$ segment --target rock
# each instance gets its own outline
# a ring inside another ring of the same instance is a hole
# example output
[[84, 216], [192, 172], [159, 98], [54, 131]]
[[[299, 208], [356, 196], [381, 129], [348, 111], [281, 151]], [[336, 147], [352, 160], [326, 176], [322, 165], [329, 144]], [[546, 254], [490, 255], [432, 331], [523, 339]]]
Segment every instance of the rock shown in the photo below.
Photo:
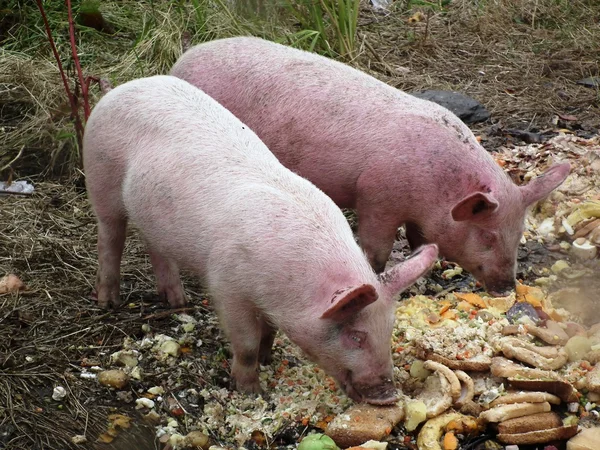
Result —
[[112, 387], [118, 389], [123, 389], [128, 384], [129, 380], [129, 376], [121, 370], [109, 370], [98, 373], [98, 380], [100, 384], [108, 387]]
[[0, 279], [0, 294], [15, 292], [25, 289], [25, 285], [16, 275], [12, 274], [8, 274]]
[[332, 438], [340, 448], [346, 448], [359, 445], [367, 441], [372, 440], [380, 441], [384, 437], [390, 433], [394, 426], [404, 418], [404, 409], [402, 405], [398, 406], [377, 406], [365, 404], [356, 404], [343, 413], [337, 416], [327, 427], [326, 434]]
[[145, 408], [151, 409], [155, 406], [155, 402], [153, 400], [146, 398], [143, 397], [141, 398], [136, 399], [136, 409], [140, 409]]
[[87, 439], [85, 435], [76, 435], [71, 438], [71, 442], [76, 445], [87, 443]]
[[122, 350], [111, 354], [111, 361], [115, 364], [124, 366], [132, 368], [138, 365], [138, 352], [134, 350]]
[[584, 429], [577, 435], [571, 438], [567, 443], [566, 450], [596, 450], [600, 441], [600, 427], [595, 428], [588, 428]]
[[184, 442], [186, 446], [191, 448], [198, 449], [208, 449], [209, 438], [207, 435], [199, 431], [190, 431], [185, 437]]
[[411, 94], [416, 97], [434, 102], [448, 109], [456, 115], [467, 124], [481, 122], [490, 118], [490, 114], [481, 103], [459, 92], [436, 90], [428, 90], [418, 93]]
[[60, 401], [64, 399], [66, 397], [67, 393], [64, 387], [60, 386], [56, 386], [53, 391], [52, 398], [52, 399], [56, 401]]
[[593, 88], [600, 88], [600, 77], [595, 76], [597, 77], [590, 77], [583, 79], [577, 81], [577, 84], [582, 85], [586, 87]]

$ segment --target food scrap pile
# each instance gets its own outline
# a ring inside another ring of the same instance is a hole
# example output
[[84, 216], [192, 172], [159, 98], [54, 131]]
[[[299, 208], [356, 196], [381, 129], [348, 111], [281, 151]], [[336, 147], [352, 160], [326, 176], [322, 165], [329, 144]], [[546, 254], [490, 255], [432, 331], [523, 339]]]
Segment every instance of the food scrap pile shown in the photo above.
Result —
[[[600, 442], [600, 314], [579, 314], [569, 306], [580, 304], [582, 284], [589, 287], [598, 271], [597, 247], [600, 241], [600, 153], [600, 138], [584, 139], [563, 132], [546, 143], [505, 149], [494, 156], [517, 183], [527, 182], [558, 160], [569, 160], [573, 169], [567, 181], [527, 217], [524, 242], [536, 242], [553, 253], [550, 264], [531, 264], [519, 275], [524, 280], [510, 297], [494, 298], [478, 291], [476, 284], [460, 287], [466, 292], [452, 292], [436, 283], [433, 276], [413, 289], [428, 295], [413, 295], [398, 304], [396, 328], [392, 340], [396, 380], [404, 395], [397, 405], [386, 407], [352, 404], [328, 375], [307, 360], [282, 334], [276, 338], [272, 365], [261, 367], [260, 377], [265, 396], [255, 398], [239, 394], [230, 388], [228, 350], [210, 342], [225, 342], [215, 315], [200, 307], [172, 316], [177, 322], [169, 333], [155, 331], [151, 323], [144, 325], [141, 339], [126, 338], [121, 350], [99, 355], [97, 360], [84, 361], [71, 375], [87, 383], [97, 383], [113, 391], [119, 404], [131, 406], [127, 414], [152, 425], [164, 448], [293, 448], [299, 442], [306, 449], [348, 448], [359, 445], [369, 448], [403, 448], [425, 450], [469, 448], [502, 449], [506, 445], [552, 445], [569, 440], [569, 450], [591, 449], [586, 442]], [[114, 415], [102, 440], [109, 443], [130, 427], [128, 415]], [[459, 268], [441, 261], [433, 272], [445, 279], [462, 276]]]

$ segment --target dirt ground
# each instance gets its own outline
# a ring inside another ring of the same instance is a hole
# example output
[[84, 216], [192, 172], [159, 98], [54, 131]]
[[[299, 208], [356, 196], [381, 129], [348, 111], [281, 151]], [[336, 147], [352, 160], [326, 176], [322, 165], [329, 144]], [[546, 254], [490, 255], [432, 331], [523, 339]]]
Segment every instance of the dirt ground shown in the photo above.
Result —
[[[106, 312], [97, 308], [91, 296], [96, 270], [96, 225], [85, 192], [82, 177], [76, 173], [64, 178], [40, 177], [38, 161], [26, 154], [17, 166], [16, 176], [30, 175], [36, 187], [32, 196], [0, 196], [0, 274], [15, 273], [28, 287], [23, 293], [0, 294], [0, 449], [169, 449], [169, 445], [155, 438], [158, 425], [168, 427], [168, 417], [178, 419], [178, 432], [184, 435], [192, 429], [204, 430], [213, 444], [231, 448], [242, 440], [246, 449], [293, 447], [306, 432], [321, 428], [317, 419], [285, 415], [277, 407], [278, 390], [263, 403], [243, 399], [229, 390], [229, 349], [202, 288], [193, 277], [184, 276], [184, 285], [192, 304], [176, 312], [157, 302], [150, 262], [134, 230], [130, 231], [123, 259], [121, 293], [126, 300], [121, 310]], [[499, 155], [525, 144], [511, 129], [539, 134], [543, 140], [562, 133], [587, 139], [597, 136], [600, 127], [599, 90], [576, 84], [579, 79], [598, 75], [598, 59], [585, 41], [569, 47], [553, 39], [546, 27], [531, 28], [531, 20], [544, 21], [545, 10], [521, 18], [511, 37], [498, 31], [512, 18], [508, 12], [498, 13], [493, 21], [473, 20], [468, 10], [455, 12], [451, 20], [437, 13], [430, 20], [418, 19], [406, 28], [408, 17], [399, 13], [383, 14], [366, 9], [361, 13], [359, 34], [363, 37], [362, 51], [353, 63], [398, 88], [412, 92], [427, 88], [459, 90], [481, 101], [491, 113], [491, 120], [471, 126], [485, 147]], [[565, 305], [589, 325], [600, 322], [598, 259], [582, 263], [571, 260], [558, 235], [538, 240], [533, 230], [519, 250], [518, 278], [528, 285], [546, 276], [556, 260], [569, 260], [575, 278], [560, 278], [548, 288], [578, 288], [577, 301], [567, 297]], [[199, 425], [198, 416], [210, 416], [216, 405], [225, 411], [231, 405], [246, 405], [248, 416], [256, 409], [278, 423], [272, 436], [248, 433], [246, 439], [235, 434], [236, 423], [212, 425], [206, 417]], [[101, 369], [119, 367], [110, 357], [117, 351], [136, 348], [144, 356], [139, 362], [143, 375], [121, 390], [104, 387], [89, 375]], [[447, 280], [442, 274], [454, 264], [443, 262], [426, 279], [403, 294], [403, 299], [418, 293], [433, 296], [443, 292], [480, 290], [471, 276], [465, 273]], [[322, 418], [340, 411], [349, 404], [340, 391], [328, 384], [327, 376], [319, 373], [313, 382], [324, 387], [322, 404], [289, 409]], [[273, 367], [262, 369], [273, 378], [279, 366], [286, 365], [286, 374], [312, 367], [283, 336], [276, 343]], [[528, 161], [526, 170], [540, 170], [548, 164], [548, 158], [516, 151], [505, 166], [519, 183], [523, 177], [522, 161]], [[582, 195], [573, 190], [549, 200], [555, 214], [563, 203], [595, 198], [596, 177], [587, 171], [592, 188]], [[181, 350], [177, 358], [166, 359], [153, 349], [161, 335], [177, 337]], [[136, 409], [136, 398], [154, 398], [160, 418], [142, 418], [148, 409]], [[414, 441], [405, 441], [402, 430], [394, 431], [388, 449], [415, 449]], [[3, 126], [22, 120], [14, 104], [2, 104]], [[400, 230], [391, 260], [400, 260], [410, 252]], [[131, 418], [131, 428], [115, 426], [109, 415], [119, 413]], [[584, 180], [586, 158], [571, 155]], [[60, 402], [51, 398], [57, 385], [66, 389], [66, 396]], [[462, 449], [478, 449], [483, 439], [463, 444]], [[161, 386], [164, 394], [148, 395], [148, 388]], [[85, 434], [87, 443], [74, 444], [73, 437]], [[300, 399], [303, 389], [299, 388], [288, 396]], [[535, 211], [532, 217], [545, 218], [549, 212]], [[117, 427], [116, 437], [106, 437], [106, 431]], [[187, 322], [193, 323], [193, 331], [184, 331]]]

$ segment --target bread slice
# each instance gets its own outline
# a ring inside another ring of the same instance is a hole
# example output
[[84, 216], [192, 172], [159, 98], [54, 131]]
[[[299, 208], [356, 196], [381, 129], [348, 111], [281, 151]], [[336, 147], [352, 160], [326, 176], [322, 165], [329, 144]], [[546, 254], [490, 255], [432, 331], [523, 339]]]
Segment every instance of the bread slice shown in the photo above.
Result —
[[496, 377], [509, 378], [519, 377], [525, 379], [546, 379], [551, 380], [555, 379], [559, 380], [562, 378], [554, 371], [526, 367], [503, 357], [494, 357], [492, 360], [490, 369], [492, 374]]
[[517, 418], [509, 419], [498, 424], [498, 434], [516, 434], [562, 427], [563, 423], [559, 415], [554, 412], [545, 412]]
[[557, 396], [566, 403], [578, 401], [576, 389], [570, 384], [565, 381], [557, 380], [532, 380], [516, 378], [509, 378], [508, 381], [514, 388], [526, 390], [547, 392]]
[[376, 406], [362, 403], [353, 405], [343, 413], [338, 415], [328, 426], [325, 433], [335, 441], [337, 445], [343, 448], [359, 445], [370, 440], [374, 440], [379, 441], [389, 433], [397, 423], [404, 419], [404, 405], [384, 406]]
[[582, 430], [578, 435], [570, 439], [567, 443], [567, 450], [597, 450], [600, 442], [600, 427], [593, 428], [586, 428]]
[[417, 356], [424, 360], [429, 360], [440, 363], [453, 370], [459, 370], [477, 372], [484, 372], [489, 371], [492, 359], [483, 354], [476, 355], [476, 356], [469, 359], [459, 360], [451, 359], [427, 350], [417, 348]]
[[600, 364], [596, 364], [594, 368], [591, 371], [587, 373], [586, 378], [586, 386], [589, 391], [597, 393], [600, 393]]
[[521, 417], [544, 412], [548, 412], [552, 409], [550, 405], [547, 401], [542, 403], [520, 403], [503, 405], [497, 406], [480, 414], [479, 418], [487, 422], [502, 422], [514, 418]]
[[522, 391], [520, 392], [510, 392], [505, 395], [499, 397], [490, 403], [490, 408], [501, 404], [526, 403], [535, 403], [548, 402], [552, 404], [558, 405], [561, 403], [561, 399], [557, 396], [546, 392]]
[[577, 434], [578, 428], [577, 424], [572, 426], [566, 426], [543, 430], [523, 433], [511, 434], [498, 434], [496, 437], [498, 441], [507, 444], [521, 445], [540, 444], [556, 441], [566, 440]]

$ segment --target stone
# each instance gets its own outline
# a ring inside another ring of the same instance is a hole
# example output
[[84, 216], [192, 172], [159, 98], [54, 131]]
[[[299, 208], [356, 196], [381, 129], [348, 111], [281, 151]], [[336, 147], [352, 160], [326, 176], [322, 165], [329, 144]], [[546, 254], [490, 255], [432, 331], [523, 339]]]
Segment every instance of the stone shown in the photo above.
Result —
[[586, 87], [593, 88], [600, 88], [600, 77], [595, 76], [597, 77], [590, 77], [583, 79], [577, 81], [577, 84], [582, 85]]
[[412, 93], [413, 96], [434, 102], [448, 109], [456, 115], [467, 124], [482, 122], [490, 118], [490, 114], [481, 103], [461, 93], [452, 91], [434, 90], [428, 90], [418, 93]]

